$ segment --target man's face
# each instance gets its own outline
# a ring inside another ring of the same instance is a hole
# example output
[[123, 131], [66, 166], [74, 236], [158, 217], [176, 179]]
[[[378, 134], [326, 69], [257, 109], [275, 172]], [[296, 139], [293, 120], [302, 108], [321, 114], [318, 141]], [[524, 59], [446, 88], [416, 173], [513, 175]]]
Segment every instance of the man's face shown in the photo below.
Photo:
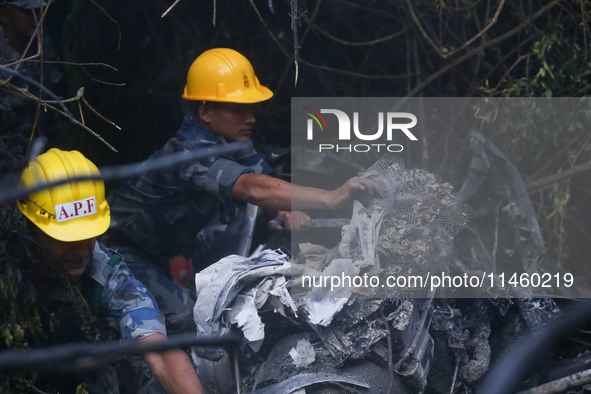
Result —
[[[28, 38], [32, 37], [35, 33], [40, 16], [40, 9], [25, 9], [9, 4], [0, 8], [0, 23], [1, 21], [7, 35], [11, 35]], [[34, 15], [35, 12], [36, 18]]]
[[199, 106], [199, 115], [202, 121], [209, 130], [215, 134], [223, 136], [229, 141], [236, 142], [249, 140], [251, 138], [252, 128], [256, 120], [254, 110], [252, 104], [229, 103], [207, 103]]
[[40, 242], [42, 246], [42, 258], [47, 265], [57, 270], [65, 273], [72, 277], [78, 277], [83, 274], [90, 260], [96, 241], [96, 237], [85, 240], [72, 242], [65, 242], [57, 240], [40, 231], [37, 234], [37, 238]]

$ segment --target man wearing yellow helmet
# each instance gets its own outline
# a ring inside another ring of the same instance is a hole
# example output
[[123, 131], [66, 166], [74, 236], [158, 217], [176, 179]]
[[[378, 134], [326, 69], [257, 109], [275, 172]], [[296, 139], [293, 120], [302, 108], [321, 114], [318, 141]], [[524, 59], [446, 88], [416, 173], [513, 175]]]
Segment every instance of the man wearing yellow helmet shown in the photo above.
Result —
[[[19, 209], [28, 220], [27, 227], [31, 237], [35, 242], [31, 247], [34, 257], [25, 264], [23, 283], [34, 297], [39, 308], [46, 341], [50, 343], [61, 343], [70, 341], [93, 340], [97, 337], [106, 336], [105, 331], [99, 331], [98, 326], [108, 330], [109, 325], [102, 322], [109, 320], [114, 321], [121, 337], [144, 342], [166, 340], [166, 330], [163, 317], [154, 298], [141, 282], [135, 279], [120, 256], [95, 240], [108, 229], [110, 221], [110, 210], [104, 194], [104, 185], [102, 181], [75, 181], [58, 186], [41, 190], [18, 202]], [[31, 187], [62, 179], [100, 175], [96, 166], [77, 151], [65, 152], [58, 149], [52, 149], [30, 162], [21, 178], [20, 187]], [[203, 393], [201, 383], [186, 353], [179, 348], [167, 351], [143, 354], [152, 373], [169, 393]], [[84, 322], [79, 319], [81, 314], [95, 322], [83, 328]], [[154, 392], [163, 392], [161, 387], [153, 387]], [[94, 382], [85, 381], [91, 387]]]
[[[166, 273], [168, 260], [175, 255], [191, 256], [197, 242], [197, 234], [217, 215], [222, 223], [232, 220], [232, 212], [239, 205], [248, 202], [261, 207], [268, 213], [279, 213], [289, 229], [309, 226], [309, 218], [306, 214], [292, 215], [288, 212], [294, 209], [340, 209], [353, 199], [381, 194], [379, 187], [369, 179], [353, 178], [337, 190], [331, 191], [297, 186], [268, 175], [273, 170], [257, 153], [250, 142], [243, 150], [222, 156], [214, 156], [156, 173], [151, 173], [132, 179], [109, 197], [113, 220], [107, 235], [112, 245], [122, 246], [121, 251], [133, 261], [130, 268], [166, 306], [164, 312], [168, 327], [193, 327], [190, 301], [183, 299], [182, 292], [159, 278], [163, 275], [147, 267], [157, 263]], [[185, 117], [177, 134], [147, 161], [176, 152], [198, 151], [206, 153], [212, 148], [226, 145], [230, 142], [250, 140], [255, 118], [252, 104], [270, 99], [274, 94], [259, 82], [249, 61], [234, 49], [217, 48], [206, 51], [195, 60], [189, 70], [183, 98], [196, 102], [195, 110]]]

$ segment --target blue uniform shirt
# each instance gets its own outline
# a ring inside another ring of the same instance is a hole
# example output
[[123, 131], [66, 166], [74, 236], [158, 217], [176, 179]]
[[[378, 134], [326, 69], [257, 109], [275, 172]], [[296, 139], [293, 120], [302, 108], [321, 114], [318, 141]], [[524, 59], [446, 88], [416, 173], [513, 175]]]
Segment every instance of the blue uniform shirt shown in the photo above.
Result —
[[[157, 172], [153, 172], [131, 179], [118, 190], [112, 193], [108, 199], [111, 211], [111, 226], [106, 235], [107, 244], [132, 248], [150, 257], [166, 258], [175, 255], [190, 254], [195, 247], [197, 233], [221, 210], [229, 211], [238, 204], [232, 198], [232, 187], [240, 175], [247, 173], [260, 173], [267, 174], [271, 172], [270, 166], [263, 160], [251, 144], [239, 151], [222, 156], [214, 156]], [[146, 161], [148, 162], [161, 156], [178, 152], [188, 152], [201, 151], [205, 153], [210, 149], [228, 144], [224, 137], [216, 135], [200, 124], [194, 114], [190, 113], [185, 118], [179, 131], [158, 151]]]
[[[94, 250], [83, 277], [71, 279], [73, 283], [81, 294], [87, 293], [88, 288], [83, 288], [84, 286], [93, 288], [100, 285], [102, 289], [102, 293], [99, 318], [113, 318], [123, 339], [140, 339], [156, 333], [166, 334], [164, 319], [154, 298], [142, 283], [135, 279], [124, 261], [120, 261], [113, 267], [107, 265], [113, 254], [97, 241]], [[30, 282], [26, 281], [30, 292], [39, 306], [53, 316], [46, 328], [51, 332], [50, 338], [62, 338], [57, 341], [81, 340], [77, 319], [71, 317], [76, 310], [73, 304], [72, 289], [65, 283], [61, 283], [44, 295], [40, 294]], [[90, 305], [93, 301], [87, 298], [86, 302]]]

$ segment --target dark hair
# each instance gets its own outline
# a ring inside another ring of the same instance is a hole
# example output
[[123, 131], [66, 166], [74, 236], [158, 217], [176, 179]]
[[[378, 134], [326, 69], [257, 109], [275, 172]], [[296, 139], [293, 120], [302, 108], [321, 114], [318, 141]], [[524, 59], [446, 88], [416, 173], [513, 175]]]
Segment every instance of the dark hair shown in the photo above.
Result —
[[201, 118], [199, 114], [199, 110], [203, 105], [207, 105], [215, 109], [215, 108], [219, 108], [221, 103], [220, 102], [210, 101], [196, 101], [196, 104], [194, 113], [196, 117], [201, 122]]

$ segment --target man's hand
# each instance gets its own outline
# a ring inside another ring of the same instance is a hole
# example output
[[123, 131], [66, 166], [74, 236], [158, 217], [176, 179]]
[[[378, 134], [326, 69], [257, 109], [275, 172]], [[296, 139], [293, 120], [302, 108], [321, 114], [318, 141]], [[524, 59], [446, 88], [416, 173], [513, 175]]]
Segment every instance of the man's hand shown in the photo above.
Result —
[[[146, 353], [143, 356], [150, 368], [153, 374], [170, 394], [203, 394], [204, 390], [202, 386], [199, 378], [193, 366], [186, 353], [180, 349], [165, 350], [167, 351]], [[166, 336], [160, 333], [156, 333], [145, 338], [139, 339], [136, 342], [143, 342], [166, 341]]]
[[353, 177], [346, 182], [339, 188], [331, 192], [335, 211], [336, 210], [344, 208], [347, 204], [353, 200], [359, 200], [365, 207], [373, 197], [383, 197], [383, 192], [377, 183], [371, 179], [359, 177]]
[[272, 220], [268, 223], [269, 228], [274, 231], [280, 231], [285, 230], [289, 232], [293, 231], [304, 230], [308, 229], [311, 225], [311, 220], [309, 216], [305, 213], [300, 211], [279, 211], [276, 218]]

